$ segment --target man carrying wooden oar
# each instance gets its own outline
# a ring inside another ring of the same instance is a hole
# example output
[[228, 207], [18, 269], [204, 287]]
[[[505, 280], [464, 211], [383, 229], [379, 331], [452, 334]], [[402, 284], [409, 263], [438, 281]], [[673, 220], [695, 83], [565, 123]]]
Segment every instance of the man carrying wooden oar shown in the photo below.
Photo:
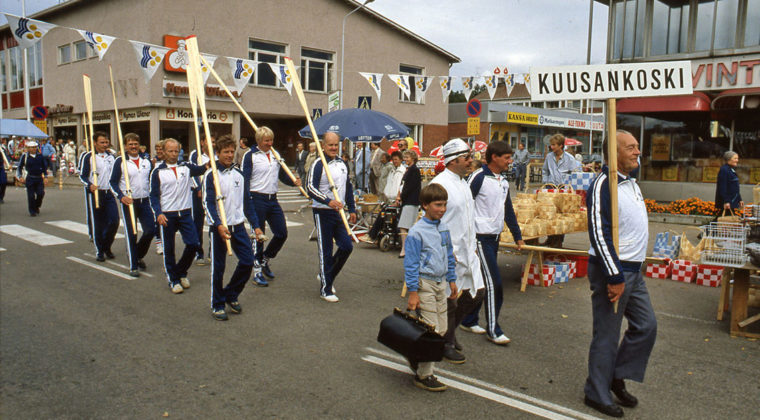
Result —
[[[308, 194], [313, 200], [312, 207], [318, 238], [320, 273], [318, 277], [321, 283], [320, 295], [323, 300], [332, 303], [338, 302], [339, 298], [335, 294], [333, 286], [335, 279], [350, 255], [353, 248], [352, 239], [348, 234], [338, 211], [344, 207], [345, 202], [349, 212], [349, 223], [356, 223], [356, 212], [352, 186], [349, 180], [349, 171], [347, 165], [338, 155], [339, 135], [333, 132], [327, 132], [323, 137], [323, 146], [328, 168], [325, 169], [321, 159], [316, 160], [309, 170]], [[334, 197], [326, 173], [328, 169], [336, 187], [339, 197]], [[333, 255], [333, 239], [338, 248]]]
[[[88, 187], [88, 198], [93, 224], [93, 237], [96, 250], [96, 261], [103, 262], [106, 258], [111, 259], [115, 258], [111, 248], [119, 226], [117, 205], [112, 192], [109, 182], [115, 159], [108, 149], [110, 141], [106, 133], [98, 131], [94, 133], [93, 137], [98, 184], [95, 183], [95, 176], [96, 172], [91, 170], [92, 158], [92, 152], [87, 152], [82, 159], [82, 167], [80, 173], [80, 180]], [[95, 194], [98, 194], [98, 206], [94, 201]]]
[[[149, 201], [149, 183], [152, 166], [149, 160], [139, 155], [140, 137], [135, 133], [128, 133], [124, 136], [126, 159], [127, 157], [127, 173], [123, 173], [123, 165], [121, 157], [116, 158], [110, 180], [111, 189], [121, 204], [122, 216], [127, 244], [127, 251], [130, 270], [129, 274], [133, 277], [139, 277], [139, 269], [145, 270], [146, 266], [143, 260], [149, 249], [152, 240], [155, 234], [155, 222]], [[133, 205], [136, 221], [139, 220], [143, 233], [138, 241], [132, 225], [132, 220], [129, 216], [129, 204]], [[131, 190], [131, 197], [127, 190], [125, 177], [128, 176]]]
[[[201, 175], [205, 172], [206, 167], [196, 165], [190, 162], [185, 162], [178, 164], [180, 145], [178, 141], [170, 138], [164, 141], [164, 155], [165, 161], [151, 172], [150, 193], [150, 203], [157, 222], [160, 226], [161, 236], [163, 243], [163, 251], [164, 266], [172, 293], [179, 294], [191, 286], [187, 276], [187, 272], [200, 246], [192, 217], [191, 177]], [[175, 235], [178, 230], [186, 247], [179, 261], [175, 261]]]
[[[619, 250], [614, 246], [609, 181], [609, 168], [605, 166], [588, 191], [587, 199], [589, 234], [590, 242], [588, 276], [592, 293], [593, 335], [589, 351], [588, 376], [585, 386], [585, 404], [605, 414], [616, 417], [623, 417], [623, 411], [612, 399], [610, 391], [616, 396], [620, 404], [625, 407], [636, 407], [638, 400], [626, 391], [624, 380], [629, 379], [639, 382], [643, 381], [647, 363], [655, 342], [657, 325], [651, 302], [641, 271], [641, 266], [645, 260], [648, 237], [648, 217], [643, 197], [635, 179], [630, 177], [630, 172], [638, 167], [639, 145], [632, 134], [619, 129], [616, 134], [617, 146], [619, 234]], [[629, 322], [623, 340], [619, 342], [621, 324], [624, 316]], [[608, 149], [605, 138], [603, 150], [608, 161]], [[619, 309], [615, 310], [615, 302], [619, 302]]]
[[253, 201], [257, 217], [258, 225], [254, 225], [253, 220], [249, 221], [254, 229], [258, 227], [265, 233], [265, 224], [268, 223], [272, 232], [272, 238], [264, 250], [264, 242], [257, 239], [253, 244], [257, 265], [262, 269], [255, 274], [254, 280], [258, 286], [266, 287], [269, 283], [263, 278], [262, 274], [273, 280], [275, 276], [269, 265], [270, 260], [275, 258], [287, 239], [287, 229], [285, 216], [277, 199], [278, 185], [279, 181], [291, 186], [301, 186], [300, 177], [294, 183], [289, 177], [274, 154], [273, 145], [274, 133], [269, 127], [263, 126], [258, 128], [255, 135], [256, 143], [243, 157], [242, 166], [243, 175], [249, 183], [250, 195]]
[[[203, 227], [205, 220], [205, 213], [204, 213], [202, 196], [203, 176], [193, 177], [192, 188], [192, 215], [198, 237], [200, 247], [196, 255], [195, 260], [197, 265], [202, 266], [207, 265], [203, 248]], [[201, 149], [200, 154], [200, 162], [198, 159], [198, 149], [194, 150], [190, 153], [188, 161], [197, 165], [206, 165], [210, 159], [207, 152], [205, 133], [200, 134]], [[211, 139], [212, 145], [215, 144], [215, 135], [212, 134]]]

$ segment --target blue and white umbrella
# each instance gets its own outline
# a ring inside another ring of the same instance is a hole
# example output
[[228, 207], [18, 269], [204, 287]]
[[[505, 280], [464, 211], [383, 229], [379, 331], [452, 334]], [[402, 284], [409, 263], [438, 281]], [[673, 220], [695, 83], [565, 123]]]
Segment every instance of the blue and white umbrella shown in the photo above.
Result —
[[[347, 138], [354, 142], [379, 142], [384, 138], [391, 140], [406, 138], [409, 132], [409, 128], [394, 118], [382, 112], [356, 108], [350, 108], [330, 112], [315, 120], [314, 124], [317, 135], [321, 137], [327, 132], [337, 132], [343, 140]], [[308, 125], [298, 131], [303, 138], [313, 138]]]

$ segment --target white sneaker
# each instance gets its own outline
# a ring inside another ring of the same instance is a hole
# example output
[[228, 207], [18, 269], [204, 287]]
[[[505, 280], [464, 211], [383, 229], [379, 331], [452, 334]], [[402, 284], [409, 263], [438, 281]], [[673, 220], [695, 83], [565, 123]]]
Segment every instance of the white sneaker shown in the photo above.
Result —
[[177, 294], [179, 294], [183, 292], [184, 290], [181, 284], [175, 284], [171, 289], [172, 293]]
[[[333, 285], [331, 290], [334, 295], [336, 293], [336, 289]], [[321, 275], [319, 274], [317, 274], [317, 281], [321, 282]]]
[[511, 340], [506, 336], [502, 333], [500, 336], [493, 338], [487, 335], [487, 339], [495, 344], [500, 345], [504, 345], [509, 344]]
[[186, 278], [181, 278], [180, 281], [181, 286], [185, 289], [189, 289], [190, 287], [190, 283], [188, 279]]
[[339, 302], [339, 298], [336, 295], [332, 294], [333, 295], [322, 296], [320, 297], [324, 300], [330, 303], [334, 303]]
[[485, 334], [486, 330], [478, 325], [475, 325], [471, 327], [463, 326], [465, 325], [460, 325], [459, 328], [466, 331], [470, 332], [474, 334]]
[[157, 241], [156, 246], [156, 254], [161, 255], [163, 254], [163, 247], [162, 243], [158, 243]]

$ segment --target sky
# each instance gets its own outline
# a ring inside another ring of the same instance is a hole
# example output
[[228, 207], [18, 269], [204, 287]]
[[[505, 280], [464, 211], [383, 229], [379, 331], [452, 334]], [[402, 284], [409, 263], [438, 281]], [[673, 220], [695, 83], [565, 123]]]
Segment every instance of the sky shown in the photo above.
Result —
[[[589, 0], [375, 0], [367, 6], [460, 58], [461, 62], [452, 66], [450, 76], [479, 76], [493, 71], [497, 66], [502, 69], [507, 66], [510, 73], [527, 73], [531, 66], [544, 66], [585, 64], [588, 32]], [[594, 23], [592, 31], [591, 63], [604, 63], [606, 56], [607, 6], [594, 2]], [[26, 13], [30, 14], [61, 2], [61, 0], [26, 0]], [[15, 14], [21, 14], [21, 0], [2, 0], [0, 11]], [[7, 23], [5, 17], [0, 15], [0, 25]], [[455, 83], [453, 89], [459, 89], [462, 85]], [[351, 34], [347, 32], [346, 37], [350, 39]]]

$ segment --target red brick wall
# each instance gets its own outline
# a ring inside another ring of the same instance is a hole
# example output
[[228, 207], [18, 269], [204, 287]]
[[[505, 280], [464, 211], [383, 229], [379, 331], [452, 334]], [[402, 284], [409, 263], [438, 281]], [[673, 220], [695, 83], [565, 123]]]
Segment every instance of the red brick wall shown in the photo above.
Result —
[[424, 150], [421, 150], [423, 156], [427, 156], [430, 152], [430, 151], [446, 142], [449, 138], [449, 125], [439, 125], [425, 124], [423, 127], [424, 139], [423, 143]]

